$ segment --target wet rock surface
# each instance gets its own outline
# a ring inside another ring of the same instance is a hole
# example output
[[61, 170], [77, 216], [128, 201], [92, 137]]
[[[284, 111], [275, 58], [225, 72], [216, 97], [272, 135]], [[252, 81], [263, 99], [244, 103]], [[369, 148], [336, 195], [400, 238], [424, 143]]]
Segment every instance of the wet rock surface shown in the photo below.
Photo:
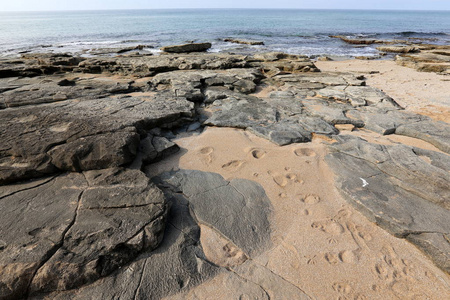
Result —
[[351, 203], [392, 234], [406, 238], [427, 253], [437, 265], [448, 272], [448, 172], [449, 168], [448, 155], [405, 146], [381, 146], [341, 135], [338, 128], [364, 128], [385, 135], [394, 134], [417, 138], [432, 144], [443, 152], [450, 153], [448, 124], [406, 112], [384, 92], [366, 85], [364, 77], [352, 74], [320, 72], [306, 56], [277, 53], [264, 53], [251, 56], [206, 53], [194, 54], [135, 55], [81, 58], [63, 54], [30, 54], [17, 59], [0, 59], [0, 205], [5, 216], [0, 221], [0, 299], [159, 299], [167, 296], [183, 298], [195, 286], [219, 274], [234, 287], [231, 297], [239, 297], [244, 294], [266, 299], [271, 295], [281, 298], [309, 299], [300, 289], [255, 262], [254, 258], [270, 247], [270, 202], [261, 186], [251, 181], [240, 179], [226, 180], [217, 174], [186, 170], [160, 175], [157, 188], [142, 171], [151, 167], [153, 163], [180, 150], [173, 138], [200, 133], [204, 126], [232, 127], [244, 129], [280, 145], [308, 142], [317, 134], [339, 140], [328, 160], [338, 175], [338, 187]]

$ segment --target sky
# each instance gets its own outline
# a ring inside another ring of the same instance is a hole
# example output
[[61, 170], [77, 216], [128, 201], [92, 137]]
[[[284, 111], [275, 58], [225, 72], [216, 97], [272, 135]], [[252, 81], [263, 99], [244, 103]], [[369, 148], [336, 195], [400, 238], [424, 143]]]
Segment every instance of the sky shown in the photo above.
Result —
[[110, 9], [154, 9], [177, 8], [292, 8], [339, 9], [393, 9], [416, 10], [450, 10], [450, 0], [275, 0], [228, 0], [226, 1], [200, 0], [96, 0], [0, 0], [0, 11], [38, 11], [61, 10], [87, 10]]

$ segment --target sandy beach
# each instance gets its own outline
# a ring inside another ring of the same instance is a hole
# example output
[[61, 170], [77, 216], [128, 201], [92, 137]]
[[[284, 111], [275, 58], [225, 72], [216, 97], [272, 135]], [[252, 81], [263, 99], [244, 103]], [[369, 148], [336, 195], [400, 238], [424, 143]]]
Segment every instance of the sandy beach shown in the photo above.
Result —
[[[265, 188], [273, 206], [273, 220], [276, 229], [272, 237], [273, 247], [262, 255], [253, 259], [259, 264], [292, 283], [316, 299], [443, 299], [449, 296], [450, 277], [436, 267], [413, 245], [402, 239], [395, 238], [368, 220], [346, 202], [335, 188], [333, 174], [323, 159], [327, 152], [325, 145], [335, 142], [320, 136], [305, 144], [294, 144], [281, 147], [244, 130], [208, 127], [201, 135], [178, 139], [174, 141], [181, 147], [180, 153], [159, 163], [149, 166], [146, 173], [150, 176], [155, 176], [163, 172], [180, 169], [188, 169], [219, 173], [226, 179], [243, 178], [258, 182]], [[316, 62], [321, 71], [336, 72], [349, 72], [366, 75], [368, 84], [386, 92], [408, 111], [427, 115], [434, 119], [448, 122], [450, 114], [450, 81], [446, 76], [420, 72], [396, 65], [394, 61], [372, 61], [351, 60], [334, 62]], [[236, 296], [223, 275], [207, 282], [184, 294], [166, 299], [231, 299]], [[383, 136], [367, 130], [360, 129], [345, 133], [363, 138], [373, 143], [385, 145], [403, 144], [440, 152], [435, 146], [418, 139], [395, 135]], [[201, 239], [208, 258], [213, 262], [218, 258], [214, 255], [224, 255], [221, 244], [216, 242], [208, 233], [202, 231]]]
[[[201, 135], [177, 140], [182, 150], [178, 155], [149, 167], [147, 174], [151, 175], [179, 168], [219, 173], [227, 179], [244, 178], [258, 182], [264, 187], [272, 203], [275, 229], [272, 239], [273, 247], [261, 256], [254, 258], [256, 262], [292, 283], [316, 299], [439, 299], [447, 297], [450, 284], [450, 277], [437, 268], [419, 251], [407, 241], [393, 237], [369, 221], [345, 201], [334, 188], [333, 176], [323, 159], [326, 152], [324, 144], [332, 142], [318, 138], [307, 144], [296, 144], [280, 147], [244, 131], [233, 129], [208, 128]], [[235, 297], [232, 287], [226, 285], [226, 275], [205, 283], [182, 295], [176, 295], [174, 299], [231, 299]], [[221, 252], [221, 243], [203, 243], [204, 247], [216, 248], [212, 253]], [[372, 135], [378, 141], [391, 142], [388, 138]], [[208, 236], [200, 237], [208, 242]]]
[[319, 61], [315, 63], [322, 71], [339, 72], [355, 72], [364, 75], [367, 79], [367, 84], [379, 88], [395, 99], [402, 107], [409, 111], [429, 116], [436, 120], [450, 122], [450, 77], [429, 72], [419, 72], [413, 69], [401, 66], [390, 60], [356, 60], [336, 61]]
[[[257, 54], [253, 57], [207, 53], [152, 56], [135, 55], [90, 59], [49, 54], [25, 60], [13, 68], [5, 63], [3, 87], [4, 104], [0, 113], [8, 122], [0, 132], [8, 143], [2, 148], [0, 200], [9, 212], [3, 247], [12, 258], [0, 256], [0, 271], [13, 298], [23, 292], [21, 285], [28, 285], [28, 299], [147, 299], [387, 299], [447, 299], [450, 288], [446, 242], [448, 142], [445, 129], [450, 119], [449, 75], [420, 72], [386, 60], [311, 61], [308, 57], [274, 53]], [[35, 60], [50, 73], [60, 62], [61, 72], [48, 75], [36, 74]], [[14, 220], [23, 216], [31, 223], [26, 229], [16, 228]], [[29, 149], [32, 156], [21, 156], [18, 149]], [[30, 252], [36, 261], [28, 262]], [[20, 266], [13, 258], [25, 261]], [[30, 78], [15, 75], [31, 74]]]

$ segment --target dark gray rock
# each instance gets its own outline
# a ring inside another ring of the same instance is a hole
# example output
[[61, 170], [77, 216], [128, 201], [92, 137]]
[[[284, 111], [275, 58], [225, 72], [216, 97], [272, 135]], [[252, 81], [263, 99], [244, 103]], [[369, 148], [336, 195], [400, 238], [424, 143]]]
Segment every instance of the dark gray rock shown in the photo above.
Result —
[[171, 205], [163, 240], [156, 250], [141, 254], [134, 262], [99, 280], [94, 284], [88, 285], [72, 291], [53, 293], [45, 297], [32, 297], [31, 299], [121, 299], [127, 300], [142, 299], [157, 299], [189, 289], [212, 277], [219, 271], [218, 267], [212, 265], [206, 261], [199, 240], [200, 229], [190, 215], [186, 200], [180, 194], [169, 198]]
[[[191, 101], [200, 102], [204, 100], [208, 102], [213, 102], [210, 96], [215, 100], [224, 94], [228, 96], [234, 94], [229, 90], [234, 90], [240, 93], [248, 94], [255, 91], [256, 87], [255, 81], [257, 83], [262, 76], [260, 71], [253, 69], [231, 69], [220, 73], [213, 71], [200, 71], [196, 70], [182, 71], [175, 71], [156, 75], [151, 81], [152, 88], [155, 90], [161, 90], [161, 88], [170, 89], [172, 94], [177, 97], [183, 97]], [[224, 86], [228, 88], [219, 88], [219, 86]], [[219, 93], [216, 97], [214, 92]], [[212, 87], [208, 92], [208, 87]], [[205, 100], [205, 96], [210, 98]]]
[[450, 124], [443, 122], [426, 119], [419, 122], [403, 124], [396, 129], [396, 134], [407, 136], [420, 139], [425, 141], [435, 146], [439, 149], [445, 152], [450, 154]]
[[426, 116], [414, 114], [403, 111], [390, 108], [382, 108], [367, 106], [369, 107], [361, 107], [356, 110], [350, 110], [346, 112], [346, 116], [354, 120], [362, 120], [365, 128], [376, 132], [380, 134], [385, 135], [396, 133], [398, 127], [404, 124], [409, 124], [417, 122], [424, 120], [430, 120]]
[[5, 193], [0, 199], [1, 205], [6, 214], [1, 220], [0, 235], [4, 246], [0, 253], [0, 291], [3, 299], [17, 299], [28, 293], [35, 294], [75, 288], [94, 281], [109, 274], [135, 257], [144, 250], [150, 251], [156, 248], [162, 238], [167, 210], [167, 203], [161, 191], [140, 171], [117, 169], [97, 170], [79, 174], [75, 173], [59, 176], [33, 184], [17, 185], [8, 188], [10, 193]]
[[86, 101], [66, 101], [38, 106], [9, 109], [0, 111], [0, 118], [5, 121], [0, 124], [0, 138], [3, 142], [0, 146], [0, 184], [17, 180], [30, 178], [53, 172], [58, 168], [62, 170], [78, 170], [98, 169], [127, 164], [134, 159], [139, 141], [137, 132], [161, 126], [170, 128], [174, 126], [178, 126], [193, 115], [193, 103], [181, 98], [165, 98], [161, 97], [157, 99], [149, 98], [101, 99]]
[[179, 70], [192, 70], [196, 69], [205, 70], [212, 70], [238, 68], [250, 67], [250, 63], [247, 61], [245, 56], [238, 55], [216, 54], [211, 54], [170, 54], [158, 56], [115, 57], [111, 58], [106, 57], [102, 58], [89, 58], [79, 64], [77, 71], [95, 74], [105, 72], [124, 75], [143, 76], [148, 77], [161, 73]]
[[312, 133], [330, 136], [331, 135], [339, 133], [335, 128], [319, 118], [315, 118], [302, 116], [298, 118], [293, 118], [282, 121], [275, 124], [270, 124], [266, 126], [255, 126], [249, 127], [246, 129], [257, 135], [270, 140], [276, 144], [281, 146], [293, 143], [300, 143], [312, 141]]
[[271, 209], [270, 201], [267, 197], [263, 188], [257, 183], [242, 179], [234, 179], [229, 182], [225, 180], [218, 174], [186, 170], [182, 170], [172, 174], [167, 174], [162, 177], [162, 182], [168, 185], [175, 192], [182, 192], [189, 202], [189, 206], [195, 220], [199, 223], [214, 229], [231, 241], [247, 254], [253, 256], [269, 244], [270, 228], [269, 218]]
[[53, 74], [57, 72], [63, 72], [72, 71], [81, 62], [86, 58], [76, 57], [71, 55], [62, 53], [31, 53], [29, 54], [23, 54], [21, 59], [4, 59], [0, 60], [0, 78], [15, 77], [32, 77], [47, 74]]
[[262, 124], [272, 123], [276, 123], [276, 110], [261, 99], [254, 97], [247, 97], [249, 96], [238, 99], [231, 98], [214, 102], [213, 110], [215, 110], [213, 114], [204, 124], [223, 127], [230, 127], [245, 128]]
[[191, 44], [176, 45], [170, 46], [166, 46], [161, 48], [162, 51], [170, 53], [180, 53], [199, 52], [203, 52], [208, 50], [212, 46], [211, 43], [193, 43]]
[[213, 103], [214, 101], [224, 99], [231, 97], [235, 98], [240, 96], [240, 94], [231, 90], [227, 87], [223, 86], [213, 86], [205, 89], [205, 98], [204, 102], [207, 104]]
[[402, 145], [394, 146], [377, 145], [358, 138], [342, 136], [340, 142], [332, 145], [333, 152], [327, 156], [326, 160], [334, 171], [337, 178], [336, 185], [347, 200], [371, 220], [398, 237], [406, 238], [431, 257], [434, 262], [442, 269], [449, 273], [448, 263], [449, 259], [448, 242], [445, 238], [450, 232], [450, 202], [448, 196], [450, 178], [448, 172], [450, 159], [447, 155]]
[[227, 42], [239, 44], [250, 45], [264, 45], [264, 43], [263, 41], [245, 40], [229, 38], [227, 38], [223, 40], [226, 42]]
[[276, 61], [284, 59], [291, 60], [299, 60], [307, 61], [310, 59], [305, 55], [294, 55], [281, 52], [269, 52], [267, 53], [258, 53], [253, 55], [254, 60], [258, 61], [267, 62]]
[[350, 119], [345, 115], [344, 111], [351, 109], [351, 106], [341, 103], [336, 103], [320, 100], [312, 99], [303, 101], [307, 114], [314, 117], [318, 117], [322, 119], [332, 125], [339, 124], [352, 124], [359, 127], [364, 126], [361, 120]]
[[32, 81], [20, 87], [3, 93], [4, 101], [6, 107], [14, 107], [28, 105], [32, 105], [62, 101], [70, 99], [88, 100], [102, 98], [116, 94], [129, 93], [135, 91], [129, 80], [120, 80], [106, 77], [104, 78], [90, 78], [69, 80], [57, 75], [52, 76], [44, 76], [34, 77]]
[[124, 165], [131, 162], [135, 157], [140, 140], [139, 135], [135, 132], [115, 132], [108, 134], [99, 134], [92, 136], [83, 137], [78, 139], [53, 148], [48, 153], [54, 166], [61, 170], [68, 171], [76, 171], [76, 172], [89, 170], [102, 169], [110, 167], [116, 167]]
[[327, 99], [338, 100], [351, 103], [352, 106], [357, 107], [369, 105], [373, 106], [391, 108], [399, 108], [399, 105], [395, 101], [380, 90], [376, 89], [372, 87], [364, 86], [357, 86], [347, 85], [343, 86], [340, 85], [336, 86], [328, 86], [324, 88], [317, 91], [317, 94], [322, 97]]
[[[239, 179], [225, 181], [219, 174], [185, 170], [173, 173], [165, 173], [159, 180], [161, 185], [165, 190], [172, 204], [163, 240], [160, 246], [154, 251], [141, 254], [135, 261], [93, 284], [85, 286], [73, 291], [52, 293], [45, 297], [32, 297], [31, 299], [159, 299], [169, 296], [184, 293], [219, 273], [225, 273], [234, 278], [233, 282], [256, 281], [265, 288], [281, 285], [277, 292], [284, 290], [296, 291], [297, 295], [304, 295], [301, 291], [264, 268], [251, 262], [233, 272], [210, 263], [204, 252], [200, 243], [200, 226], [206, 226], [239, 245], [248, 252], [256, 255], [270, 245], [270, 230], [268, 218], [270, 217], [270, 203], [261, 186], [251, 181]], [[248, 288], [254, 291], [255, 286], [242, 285], [241, 293], [248, 292]], [[240, 280], [235, 277], [235, 272], [238, 272]]]
[[240, 79], [242, 80], [240, 80], [236, 81], [233, 85], [235, 89], [236, 90], [241, 93], [245, 94], [249, 94], [254, 92], [256, 89], [256, 85], [253, 81]]

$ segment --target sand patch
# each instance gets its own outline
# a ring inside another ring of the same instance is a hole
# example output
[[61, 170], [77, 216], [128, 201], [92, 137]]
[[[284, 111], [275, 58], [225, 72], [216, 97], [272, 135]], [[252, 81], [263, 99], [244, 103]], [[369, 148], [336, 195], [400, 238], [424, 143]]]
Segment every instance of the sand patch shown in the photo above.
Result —
[[450, 83], [448, 75], [440, 75], [433, 73], [423, 72], [419, 72], [413, 69], [397, 65], [394, 61], [382, 60], [365, 61], [361, 60], [348, 60], [344, 61], [321, 61], [315, 62], [316, 66], [322, 71], [335, 72], [350, 72], [362, 74], [367, 78], [367, 85], [374, 87], [379, 88], [389, 95], [403, 107], [409, 111], [428, 116], [436, 120], [450, 122]]
[[[202, 135], [175, 140], [177, 144], [186, 151], [149, 167], [149, 175], [155, 175], [163, 171], [180, 168], [219, 173], [227, 179], [244, 178], [258, 182], [263, 186], [273, 205], [273, 247], [258, 257], [250, 257], [254, 262], [287, 280], [315, 299], [445, 299], [450, 287], [450, 277], [440, 270], [413, 245], [401, 239], [397, 239], [369, 221], [345, 202], [334, 187], [333, 176], [323, 159], [327, 152], [323, 139], [314, 139], [312, 143], [290, 145], [281, 147], [241, 130], [225, 128], [208, 128]], [[211, 297], [228, 294], [226, 285], [222, 284], [227, 276], [219, 276], [191, 290], [188, 295], [212, 295], [207, 290], [216, 292]], [[207, 245], [209, 253], [223, 253], [224, 244], [212, 242]], [[222, 166], [229, 164], [233, 166], [235, 161], [243, 162], [239, 167], [239, 172]], [[233, 253], [238, 250], [225, 247]], [[216, 243], [217, 249], [213, 250]]]

